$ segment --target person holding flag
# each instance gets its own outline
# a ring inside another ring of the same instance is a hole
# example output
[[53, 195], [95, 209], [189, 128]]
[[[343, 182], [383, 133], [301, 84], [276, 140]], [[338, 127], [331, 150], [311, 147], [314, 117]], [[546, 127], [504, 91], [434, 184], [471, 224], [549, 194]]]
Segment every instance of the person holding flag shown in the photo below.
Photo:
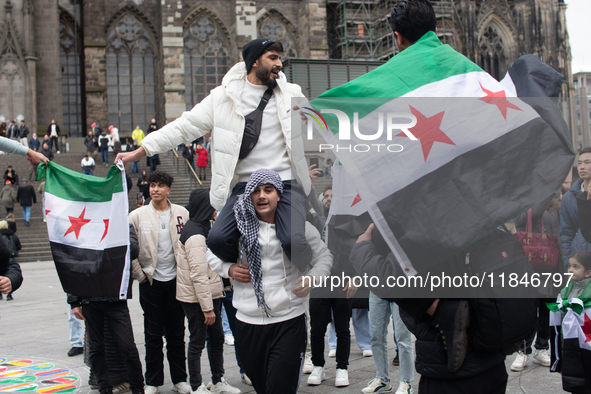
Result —
[[556, 303], [549, 303], [551, 325], [556, 328], [552, 331], [552, 363], [551, 372], [562, 372], [563, 390], [577, 394], [586, 394], [591, 392], [591, 261], [591, 253], [584, 251], [579, 251], [570, 256], [568, 266], [568, 273], [573, 274], [567, 286], [561, 290]]

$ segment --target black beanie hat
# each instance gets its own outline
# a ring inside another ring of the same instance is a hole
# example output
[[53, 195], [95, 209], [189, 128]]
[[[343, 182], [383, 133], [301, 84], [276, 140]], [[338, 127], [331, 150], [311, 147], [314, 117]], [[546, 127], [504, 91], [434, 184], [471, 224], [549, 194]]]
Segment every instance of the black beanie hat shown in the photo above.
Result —
[[267, 47], [275, 43], [274, 41], [263, 38], [259, 38], [251, 41], [245, 45], [242, 50], [242, 56], [245, 62], [247, 74], [249, 73], [254, 63], [264, 52]]

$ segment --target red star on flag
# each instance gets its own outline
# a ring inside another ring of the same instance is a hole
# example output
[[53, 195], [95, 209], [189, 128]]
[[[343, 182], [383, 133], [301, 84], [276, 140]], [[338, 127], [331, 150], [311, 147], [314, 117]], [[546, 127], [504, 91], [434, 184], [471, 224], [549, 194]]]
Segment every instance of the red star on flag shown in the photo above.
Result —
[[68, 229], [64, 235], [64, 237], [68, 234], [74, 232], [76, 237], [76, 239], [78, 239], [80, 231], [81, 231], [81, 227], [85, 225], [91, 221], [90, 219], [85, 219], [84, 216], [85, 212], [85, 208], [84, 208], [80, 216], [76, 218], [77, 217], [68, 216], [69, 219], [71, 223], [71, 225]]
[[358, 203], [362, 200], [358, 192], [356, 196], [357, 197], [355, 197], [351, 206], [352, 207]]
[[100, 241], [101, 243], [103, 239], [104, 239], [107, 234], [109, 225], [109, 219], [103, 219], [105, 226], [105, 230], [103, 235]]
[[585, 335], [586, 340], [585, 343], [590, 342], [591, 342], [591, 320], [589, 317], [585, 312], [584, 323], [584, 325], [580, 327]]
[[493, 92], [484, 88], [480, 82], [479, 83], [483, 92], [488, 94], [484, 97], [478, 99], [489, 104], [496, 105], [501, 112], [505, 120], [507, 119], [507, 112], [508, 108], [514, 109], [523, 112], [523, 110], [511, 103], [506, 99], [506, 95], [504, 90], [497, 92]]
[[46, 217], [51, 211], [52, 210], [47, 210], [46, 208], [45, 213]]
[[[411, 106], [409, 106], [413, 115], [417, 118], [417, 124], [410, 129], [413, 135], [420, 140], [425, 162], [426, 162], [429, 154], [434, 142], [446, 143], [455, 146], [455, 144], [440, 128], [445, 111], [439, 113], [428, 118]], [[406, 133], [400, 133], [396, 136], [406, 137]]]

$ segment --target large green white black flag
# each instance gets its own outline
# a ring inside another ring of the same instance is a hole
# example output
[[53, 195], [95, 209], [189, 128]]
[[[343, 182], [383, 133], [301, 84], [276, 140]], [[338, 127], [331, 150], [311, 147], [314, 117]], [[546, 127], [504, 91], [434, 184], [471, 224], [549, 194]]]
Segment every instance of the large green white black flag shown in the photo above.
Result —
[[430, 32], [382, 66], [340, 87], [328, 91], [301, 108], [309, 117], [308, 139], [312, 128], [321, 133], [325, 141], [320, 150], [332, 149], [343, 166], [360, 199], [398, 261], [409, 275], [424, 272], [555, 191], [563, 181], [575, 158], [566, 127], [554, 98], [560, 93], [561, 76], [534, 56], [523, 57], [516, 62], [502, 83], [447, 45], [442, 44], [434, 33]]
[[42, 163], [37, 179], [46, 178], [45, 195], [45, 207], [50, 245], [55, 265], [64, 291], [78, 296], [111, 297], [126, 299], [130, 286], [131, 277], [130, 272], [128, 203], [125, 173], [115, 166], [111, 167], [106, 178], [102, 178], [78, 173], [50, 161], [46, 169]]

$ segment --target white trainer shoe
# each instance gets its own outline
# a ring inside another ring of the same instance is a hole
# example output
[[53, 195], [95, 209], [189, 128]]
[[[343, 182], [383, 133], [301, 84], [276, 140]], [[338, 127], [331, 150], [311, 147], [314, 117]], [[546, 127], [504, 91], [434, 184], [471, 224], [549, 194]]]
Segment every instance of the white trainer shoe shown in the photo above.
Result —
[[144, 388], [144, 393], [147, 394], [157, 394], [159, 393], [159, 389], [158, 386], [152, 386], [146, 385]]
[[243, 383], [249, 386], [252, 386], [252, 382], [248, 376], [244, 373], [241, 374], [241, 379]]
[[210, 390], [212, 394], [240, 394], [241, 390], [229, 384], [224, 377], [222, 377], [220, 382], [217, 383], [212, 386]]
[[366, 349], [368, 350], [363, 350], [362, 354], [364, 358], [365, 357], [372, 357], [373, 355], [373, 351], [370, 349]]
[[303, 366], [302, 371], [303, 374], [310, 374], [313, 370], [314, 366], [311, 360], [311, 354], [308, 352], [306, 352]]
[[235, 342], [235, 340], [232, 334], [225, 334], [224, 336], [224, 340], [225, 344], [226, 344], [230, 346], [234, 346]]
[[527, 366], [528, 362], [528, 355], [523, 353], [522, 351], [519, 351], [517, 356], [511, 366], [511, 370], [516, 372], [521, 371]]
[[413, 394], [414, 392], [409, 382], [407, 382], [401, 381], [399, 386], [395, 394]]
[[322, 381], [326, 379], [326, 375], [324, 371], [324, 367], [318, 366], [314, 366], [313, 370], [307, 380], [307, 384], [313, 386], [320, 385]]
[[377, 377], [368, 383], [368, 386], [362, 389], [362, 393], [391, 393], [393, 389], [390, 382], [387, 382]]
[[533, 357], [533, 362], [536, 363], [540, 364], [545, 367], [549, 367], [551, 364], [551, 359], [548, 353], [548, 350], [536, 350], [536, 352]]
[[188, 383], [184, 382], [180, 382], [172, 385], [171, 390], [175, 392], [177, 392], [181, 394], [190, 394], [192, 391], [191, 387]]
[[345, 387], [349, 385], [348, 372], [346, 369], [336, 369], [336, 373], [335, 384], [336, 387]]
[[329, 349], [328, 357], [331, 358], [337, 357], [336, 356], [336, 349]]
[[202, 383], [195, 392], [194, 390], [191, 394], [211, 394], [211, 393]]

